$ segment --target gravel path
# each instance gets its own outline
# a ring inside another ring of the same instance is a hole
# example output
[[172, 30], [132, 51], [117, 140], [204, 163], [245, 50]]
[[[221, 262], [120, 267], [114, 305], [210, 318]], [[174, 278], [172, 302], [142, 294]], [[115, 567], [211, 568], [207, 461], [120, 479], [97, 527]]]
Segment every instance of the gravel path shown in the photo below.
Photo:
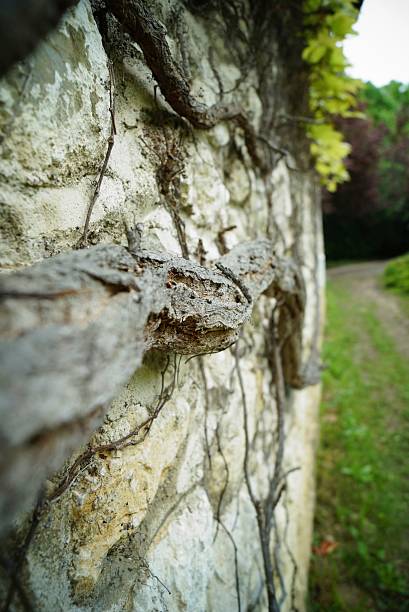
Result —
[[375, 305], [376, 315], [383, 324], [394, 341], [397, 349], [409, 362], [409, 319], [402, 310], [399, 300], [393, 293], [383, 290], [381, 282], [381, 276], [388, 261], [375, 261], [362, 263], [345, 265], [329, 269], [327, 273], [328, 279], [341, 284], [351, 291], [361, 300]]

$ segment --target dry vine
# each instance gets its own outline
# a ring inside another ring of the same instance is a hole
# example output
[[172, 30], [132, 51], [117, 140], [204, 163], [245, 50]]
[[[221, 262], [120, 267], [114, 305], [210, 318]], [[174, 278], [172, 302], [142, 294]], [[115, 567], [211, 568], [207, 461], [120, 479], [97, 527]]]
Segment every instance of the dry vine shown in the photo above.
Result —
[[87, 245], [89, 228], [92, 213], [96, 202], [99, 196], [101, 187], [107, 168], [114, 144], [114, 140], [117, 133], [115, 118], [115, 80], [114, 69], [112, 61], [108, 60], [109, 78], [109, 102], [110, 124], [110, 134], [107, 141], [107, 148], [105, 156], [93, 194], [88, 208], [82, 236], [78, 246], [83, 247]]
[[184, 126], [182, 125], [178, 136], [165, 127], [155, 138], [151, 134], [154, 146], [150, 146], [147, 142], [143, 141], [148, 148], [153, 152], [158, 160], [158, 168], [156, 172], [156, 176], [158, 187], [160, 194], [160, 202], [171, 217], [176, 232], [182, 255], [186, 260], [190, 258], [185, 229], [185, 225], [180, 214], [180, 176], [184, 170]]
[[193, 126], [199, 129], [209, 129], [224, 121], [234, 121], [243, 131], [248, 152], [255, 166], [265, 173], [270, 172], [271, 164], [266, 162], [266, 157], [261, 143], [278, 155], [280, 159], [289, 157], [288, 151], [271, 142], [263, 135], [257, 133], [243, 109], [234, 103], [228, 103], [221, 101], [211, 106], [207, 106], [195, 98], [191, 93], [189, 80], [184, 73], [183, 68], [173, 59], [166, 37], [166, 29], [155, 17], [143, 0], [108, 0], [107, 6], [136, 43], [141, 47], [147, 64], [153, 75], [165, 99], [178, 116], [186, 118]]
[[[230, 473], [228, 463], [222, 448], [219, 428], [221, 423], [219, 421], [216, 426], [215, 435], [217, 450], [221, 457], [223, 462], [226, 477], [222, 489], [220, 493], [214, 518], [216, 522], [216, 529], [213, 541], [214, 544], [218, 536], [220, 526], [224, 530], [233, 547], [235, 575], [235, 583], [238, 612], [241, 612], [240, 579], [238, 563], [238, 548], [231, 530], [225, 524], [221, 517], [221, 511], [223, 500], [229, 484]], [[198, 355], [199, 366], [199, 370], [202, 378], [205, 402], [204, 427], [205, 444], [206, 452], [210, 470], [212, 470], [212, 460], [210, 450], [208, 427], [209, 399], [209, 394], [208, 385], [204, 363], [203, 356]]]
[[[284, 416], [286, 402], [282, 358], [280, 352], [280, 341], [278, 335], [278, 328], [275, 322], [275, 314], [274, 310], [271, 317], [272, 346], [274, 367], [272, 371], [273, 382], [275, 391], [275, 398], [277, 422], [276, 428], [277, 438], [277, 447], [273, 475], [269, 480], [268, 493], [264, 500], [257, 499], [251, 480], [249, 469], [250, 447], [250, 438], [248, 420], [248, 411], [246, 395], [241, 370], [240, 361], [237, 343], [234, 349], [235, 365], [242, 399], [245, 446], [245, 451], [243, 464], [244, 476], [250, 499], [255, 511], [262, 554], [269, 612], [279, 612], [281, 607], [277, 598], [274, 582], [274, 571], [270, 549], [271, 533], [275, 523], [274, 512], [286, 488], [286, 480], [288, 475], [299, 468], [293, 468], [284, 474], [282, 470], [284, 454], [285, 431], [284, 426]], [[275, 559], [276, 571], [279, 578], [280, 584], [284, 584], [277, 559]]]

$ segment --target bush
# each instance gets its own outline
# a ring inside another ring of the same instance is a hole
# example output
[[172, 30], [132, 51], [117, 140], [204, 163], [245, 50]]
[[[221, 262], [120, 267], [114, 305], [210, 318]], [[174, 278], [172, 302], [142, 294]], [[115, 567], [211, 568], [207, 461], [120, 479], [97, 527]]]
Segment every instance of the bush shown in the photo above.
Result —
[[390, 262], [387, 266], [384, 273], [384, 283], [386, 287], [395, 288], [400, 292], [409, 295], [409, 253]]

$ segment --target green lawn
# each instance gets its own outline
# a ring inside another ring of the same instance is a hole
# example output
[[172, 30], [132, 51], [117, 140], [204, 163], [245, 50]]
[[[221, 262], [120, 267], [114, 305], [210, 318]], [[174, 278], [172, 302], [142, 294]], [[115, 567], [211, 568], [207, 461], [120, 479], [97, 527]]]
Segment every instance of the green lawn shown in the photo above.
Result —
[[[324, 350], [324, 389], [321, 413], [321, 442], [318, 457], [318, 485], [314, 544], [316, 552], [313, 556], [310, 580], [309, 610], [326, 612], [378, 610], [392, 612], [409, 611], [409, 366], [398, 353], [372, 307], [347, 290], [340, 282], [333, 282], [328, 285], [327, 328]], [[336, 542], [332, 552], [325, 554], [325, 543]]]

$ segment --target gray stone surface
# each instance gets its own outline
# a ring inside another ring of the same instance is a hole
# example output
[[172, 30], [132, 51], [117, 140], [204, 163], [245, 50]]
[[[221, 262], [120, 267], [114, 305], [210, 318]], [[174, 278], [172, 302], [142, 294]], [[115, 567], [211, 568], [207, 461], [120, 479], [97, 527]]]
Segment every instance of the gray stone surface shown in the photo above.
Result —
[[[31, 56], [13, 69], [0, 85], [0, 142], [1, 330], [4, 352], [2, 417], [5, 469], [2, 506], [8, 528], [14, 517], [14, 527], [2, 541], [0, 597], [7, 597], [11, 560], [29, 528], [33, 500], [43, 477], [48, 499], [17, 575], [17, 587], [11, 609], [22, 610], [26, 599], [34, 610], [224, 611], [237, 609], [236, 570], [237, 561], [241, 608], [262, 611], [267, 608], [257, 523], [244, 478], [245, 445], [243, 407], [235, 356], [237, 347], [247, 406], [250, 445], [248, 464], [252, 485], [259, 499], [265, 497], [275, 462], [277, 413], [269, 348], [271, 313], [286, 294], [287, 310], [277, 308], [287, 383], [283, 472], [294, 469], [276, 509], [271, 542], [277, 596], [282, 610], [304, 609], [314, 494], [313, 466], [320, 385], [303, 386], [307, 378], [293, 364], [314, 366], [320, 337], [324, 264], [318, 187], [309, 171], [302, 136], [271, 129], [272, 141], [281, 138], [292, 154], [263, 175], [253, 166], [240, 129], [225, 122], [207, 131], [193, 130], [178, 122], [159, 91], [154, 99], [154, 82], [139, 48], [117, 32], [113, 21], [117, 137], [90, 224], [89, 250], [73, 251], [80, 238], [88, 206], [105, 154], [110, 129], [108, 60], [89, 2], [82, 0]], [[243, 75], [241, 37], [227, 41], [223, 21], [189, 10], [175, 0], [152, 3], [152, 9], [168, 30], [168, 43], [178, 61], [190, 64], [192, 91], [206, 105], [219, 100], [219, 80], [224, 84], [225, 96], [244, 107], [256, 129], [264, 129], [268, 104], [253, 66]], [[277, 110], [291, 112], [287, 83], [302, 78], [277, 52], [271, 57], [271, 103]], [[123, 219], [144, 224], [141, 247], [146, 259], [132, 258], [127, 251]], [[114, 445], [155, 415], [147, 435], [134, 444]], [[187, 350], [190, 331], [179, 308], [183, 306], [195, 313], [198, 333]], [[251, 305], [236, 282], [214, 265], [217, 261], [243, 280], [252, 297]], [[262, 247], [263, 256], [245, 260], [249, 242]], [[175, 324], [158, 325], [159, 315], [166, 306]], [[58, 299], [39, 299], [41, 292], [60, 292]], [[181, 232], [191, 261], [182, 260]], [[216, 319], [209, 313], [221, 288]], [[240, 331], [238, 346], [221, 350]], [[189, 303], [190, 281], [200, 304]], [[193, 352], [219, 352], [189, 359]], [[246, 19], [239, 25], [246, 39]], [[177, 308], [171, 299], [172, 292], [179, 297]]]

